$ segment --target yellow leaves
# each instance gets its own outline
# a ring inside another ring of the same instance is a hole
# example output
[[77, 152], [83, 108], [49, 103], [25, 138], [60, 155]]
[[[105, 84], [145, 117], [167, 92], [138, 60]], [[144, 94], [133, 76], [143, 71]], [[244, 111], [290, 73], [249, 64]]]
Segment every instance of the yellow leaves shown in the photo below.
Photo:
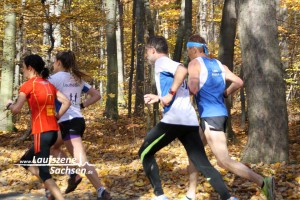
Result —
[[280, 32], [287, 33], [289, 31], [287, 30], [283, 27], [282, 26], [278, 26], [278, 31]]
[[145, 184], [143, 180], [137, 180], [139, 181], [135, 181], [134, 184], [135, 186], [140, 187], [144, 186]]
[[212, 189], [212, 188], [209, 182], [204, 182], [203, 185], [205, 188], [209, 190]]
[[224, 169], [219, 167], [218, 170], [221, 174], [221, 175], [225, 175], [227, 172], [228, 171]]
[[0, 179], [0, 186], [4, 186], [8, 185], [6, 178], [2, 177]]
[[281, 1], [281, 6], [282, 8], [286, 8], [290, 10], [299, 11], [300, 9], [300, 1], [298, 0], [285, 0]]
[[128, 124], [126, 127], [127, 131], [128, 130], [132, 128], [140, 127], [142, 125], [138, 124]]
[[111, 98], [115, 98], [116, 95], [112, 93], [110, 93], [107, 95]]
[[[84, 110], [84, 114], [88, 122], [86, 131], [84, 135], [84, 145], [87, 150], [87, 155], [91, 164], [95, 164], [98, 175], [101, 182], [108, 190], [112, 191], [113, 197], [117, 199], [150, 199], [153, 195], [151, 185], [144, 172], [138, 153], [146, 132], [144, 118], [138, 118], [130, 119], [125, 115], [121, 115], [117, 122], [102, 118], [103, 109], [96, 108]], [[44, 195], [43, 187], [40, 181], [36, 177], [25, 171], [22, 167], [14, 166], [13, 163], [19, 159], [32, 141], [27, 141], [23, 144], [18, 146], [10, 145], [11, 141], [23, 135], [22, 128], [18, 134], [0, 134], [0, 140], [1, 144], [0, 151], [0, 193], [6, 193], [12, 191], [19, 191], [39, 195]], [[185, 194], [188, 183], [188, 175], [186, 168], [188, 164], [188, 159], [185, 150], [178, 140], [173, 142], [155, 154], [159, 168], [162, 182], [165, 193], [172, 199], [177, 200]], [[274, 176], [276, 181], [276, 191], [278, 195], [278, 199], [299, 199], [300, 169], [299, 161], [295, 164], [291, 164], [282, 162], [271, 164], [251, 164], [250, 167], [256, 172], [264, 176]], [[248, 181], [233, 174], [217, 166], [217, 162], [215, 158], [212, 154], [210, 148], [206, 145], [206, 151], [210, 161], [222, 175], [222, 177], [228, 187], [232, 190], [234, 195], [241, 199], [261, 200], [265, 198], [255, 183]], [[75, 197], [79, 199], [94, 199], [90, 196], [94, 194], [95, 190], [87, 178], [82, 174], [83, 180], [75, 191], [65, 196], [67, 200]], [[218, 199], [218, 195], [205, 178], [200, 175], [198, 179], [197, 194], [197, 199], [201, 200]], [[240, 130], [238, 124], [233, 125], [240, 143], [234, 145], [230, 144], [229, 149], [230, 157], [239, 160], [241, 151], [246, 143], [247, 135]], [[68, 176], [63, 176], [53, 175], [59, 187], [63, 192], [66, 189]], [[289, 139], [292, 141], [298, 141], [299, 123], [289, 123], [289, 130], [295, 134]], [[290, 145], [291, 152], [296, 152], [290, 156], [295, 161], [300, 148], [300, 146], [295, 143]], [[20, 124], [25, 122], [21, 121]]]
[[281, 163], [278, 162], [274, 164], [273, 167], [278, 169], [279, 168], [281, 167]]

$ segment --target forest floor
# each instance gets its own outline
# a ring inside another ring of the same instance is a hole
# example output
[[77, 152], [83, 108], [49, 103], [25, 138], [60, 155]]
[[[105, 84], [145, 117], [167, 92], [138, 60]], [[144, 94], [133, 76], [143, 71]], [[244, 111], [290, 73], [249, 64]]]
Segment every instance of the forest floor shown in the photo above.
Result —
[[[103, 118], [103, 109], [96, 108], [84, 111], [87, 127], [84, 137], [84, 142], [89, 160], [89, 163], [94, 164], [102, 182], [111, 193], [114, 200], [133, 200], [137, 199], [146, 200], [150, 199], [153, 195], [151, 186], [144, 173], [138, 154], [139, 148], [147, 131], [147, 113], [144, 117], [136, 118], [129, 118], [124, 114], [120, 113], [120, 118], [117, 122]], [[23, 113], [18, 116], [16, 123], [18, 131], [12, 133], [4, 132], [0, 132], [0, 199], [45, 199], [43, 186], [39, 180], [21, 167], [16, 165], [23, 154], [33, 142], [30, 138], [22, 142], [17, 141], [26, 132], [29, 121], [28, 114]], [[288, 199], [300, 199], [300, 109], [298, 104], [298, 107], [290, 106], [294, 109], [289, 109], [289, 133], [290, 163], [285, 163], [265, 164], [261, 163], [257, 164], [248, 164], [254, 171], [265, 176], [274, 176], [276, 181], [276, 192], [277, 200]], [[160, 172], [164, 190], [166, 194], [170, 199], [175, 200], [179, 199], [185, 194], [188, 183], [188, 177], [186, 169], [188, 161], [184, 148], [178, 141], [175, 141], [157, 153], [156, 158], [161, 170]], [[253, 183], [232, 174], [220, 168], [216, 164], [216, 160], [207, 146], [206, 151], [212, 164], [220, 171], [233, 196], [237, 197], [241, 200], [263, 200], [265, 198], [259, 188]], [[237, 143], [229, 142], [229, 147], [230, 155], [233, 159], [240, 160], [241, 154], [247, 142], [246, 128], [241, 128], [240, 123], [240, 112], [233, 109], [233, 130], [235, 131], [238, 141]], [[95, 199], [95, 190], [83, 174], [83, 180], [75, 191], [69, 194], [65, 195], [66, 199], [74, 200], [77, 199]], [[203, 177], [199, 176], [199, 182], [197, 190], [197, 200], [219, 199], [217, 194]], [[66, 189], [68, 176], [54, 174], [53, 176], [62, 191]]]

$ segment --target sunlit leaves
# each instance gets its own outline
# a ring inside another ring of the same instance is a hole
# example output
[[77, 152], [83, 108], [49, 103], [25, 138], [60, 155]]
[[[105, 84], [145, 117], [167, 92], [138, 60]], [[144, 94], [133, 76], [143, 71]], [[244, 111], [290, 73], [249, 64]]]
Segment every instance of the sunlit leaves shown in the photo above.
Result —
[[[138, 199], [145, 200], [153, 197], [151, 185], [143, 170], [142, 165], [137, 153], [146, 133], [146, 127], [144, 118], [128, 118], [123, 114], [118, 121], [109, 120], [103, 117], [103, 109], [96, 106], [89, 109], [83, 110], [87, 125], [87, 129], [84, 135], [84, 143], [90, 163], [95, 164], [101, 181], [112, 193], [114, 198], [119, 199]], [[28, 147], [32, 144], [32, 140], [27, 140], [21, 144], [15, 144], [16, 140], [26, 131], [28, 119], [26, 113], [22, 113], [21, 119], [16, 122], [20, 132], [14, 133], [0, 132], [0, 141], [1, 145], [0, 150], [0, 193], [5, 193], [16, 191], [44, 196], [43, 186], [40, 181], [22, 168], [14, 165], [22, 155]], [[276, 189], [277, 199], [299, 199], [300, 179], [300, 159], [299, 154], [300, 146], [297, 141], [300, 139], [299, 133], [300, 127], [299, 121], [297, 122], [297, 114], [299, 110], [290, 111], [289, 137], [290, 139], [290, 164], [284, 162], [267, 165], [262, 163], [247, 165], [256, 172], [265, 176], [273, 175], [276, 180]], [[188, 182], [188, 178], [186, 168], [188, 161], [184, 147], [176, 140], [156, 154], [156, 158], [161, 171], [160, 172], [165, 193], [172, 199], [178, 199], [185, 194]], [[260, 189], [252, 182], [237, 176], [217, 166], [217, 162], [209, 147], [206, 147], [206, 152], [212, 164], [221, 172], [223, 179], [233, 195], [241, 199], [264, 200], [265, 198]], [[239, 160], [241, 152], [247, 141], [247, 137], [239, 125], [240, 110], [237, 106], [233, 115], [233, 128], [237, 134], [240, 143], [235, 144], [229, 143], [230, 156], [236, 160]], [[87, 178], [83, 176], [83, 181], [74, 192], [64, 196], [68, 199], [78, 198], [79, 199], [93, 199], [95, 196], [95, 190]], [[198, 179], [197, 196], [198, 200], [218, 199], [218, 195], [207, 181], [200, 175]], [[56, 182], [63, 192], [67, 185], [67, 176], [62, 176], [54, 175]]]

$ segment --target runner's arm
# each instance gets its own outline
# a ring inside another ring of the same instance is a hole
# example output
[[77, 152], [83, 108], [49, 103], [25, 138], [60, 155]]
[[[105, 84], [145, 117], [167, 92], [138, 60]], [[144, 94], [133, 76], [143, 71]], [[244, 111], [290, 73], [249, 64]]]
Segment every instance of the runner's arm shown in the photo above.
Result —
[[101, 96], [99, 91], [92, 87], [87, 91], [86, 95], [87, 93], [89, 96], [89, 98], [84, 102], [82, 104], [84, 108], [95, 103], [96, 102], [101, 99]]
[[[177, 68], [175, 73], [173, 83], [170, 89], [170, 91], [171, 93], [169, 93], [163, 97], [161, 99], [162, 104], [165, 106], [170, 105], [168, 104], [172, 101], [173, 97], [177, 91], [178, 89], [182, 84], [185, 79], [185, 78], [187, 74], [187, 70], [181, 63]], [[171, 94], [172, 92], [174, 94]]]
[[224, 97], [228, 97], [229, 95], [233, 93], [237, 90], [243, 86], [243, 82], [242, 79], [237, 76], [229, 70], [227, 66], [223, 65], [225, 69], [225, 79], [226, 81], [230, 81], [231, 83], [228, 88], [224, 91]]
[[12, 100], [8, 100], [6, 107], [7, 105], [7, 109], [11, 110], [12, 113], [15, 114], [19, 113], [21, 110], [21, 109], [23, 106], [26, 100], [26, 94], [22, 92], [20, 92], [18, 98], [16, 102], [14, 104]]
[[191, 61], [188, 66], [188, 86], [190, 91], [193, 95], [197, 94], [197, 93], [199, 90], [200, 89], [199, 86], [200, 65], [198, 61], [194, 59], [194, 60]]
[[56, 115], [56, 118], [59, 119], [60, 119], [61, 116], [67, 111], [71, 104], [69, 100], [64, 94], [57, 90], [56, 96], [57, 94], [57, 99], [60, 103], [61, 101], [61, 106], [59, 110]]

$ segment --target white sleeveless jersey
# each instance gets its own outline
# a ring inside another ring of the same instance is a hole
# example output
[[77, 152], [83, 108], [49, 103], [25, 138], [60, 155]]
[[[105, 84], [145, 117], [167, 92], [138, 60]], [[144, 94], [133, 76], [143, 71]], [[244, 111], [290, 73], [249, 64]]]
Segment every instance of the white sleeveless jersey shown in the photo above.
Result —
[[[186, 81], [185, 80], [181, 86], [178, 89], [171, 102], [169, 106], [164, 107], [163, 117], [161, 121], [162, 122], [170, 124], [186, 125], [191, 126], [197, 126], [199, 125], [195, 109], [194, 108], [191, 103], [189, 92]], [[158, 95], [160, 97], [167, 95], [172, 85], [174, 78], [175, 73], [177, 69], [181, 64], [172, 60], [165, 56], [156, 60], [155, 65], [155, 78]]]
[[[81, 95], [82, 92], [86, 93], [91, 87], [90, 85], [83, 81], [79, 82], [75, 80], [73, 76], [70, 73], [66, 72], [58, 72], [51, 76], [50, 76], [48, 80], [61, 92], [70, 100], [71, 104], [71, 105], [64, 115], [59, 119], [58, 123], [65, 121], [70, 120], [74, 118], [83, 118], [83, 116], [80, 111]], [[61, 105], [61, 103], [57, 101], [56, 102], [56, 110], [58, 111]]]

